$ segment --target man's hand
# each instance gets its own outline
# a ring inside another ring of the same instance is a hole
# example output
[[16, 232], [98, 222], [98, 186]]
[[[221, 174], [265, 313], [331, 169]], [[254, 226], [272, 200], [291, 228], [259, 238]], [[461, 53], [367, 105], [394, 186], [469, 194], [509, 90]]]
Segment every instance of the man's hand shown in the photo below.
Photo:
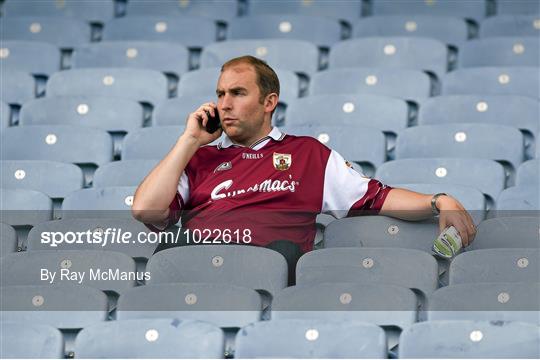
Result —
[[457, 200], [449, 196], [440, 196], [437, 200], [436, 206], [440, 211], [439, 222], [439, 226], [441, 233], [447, 226], [454, 226], [460, 234], [464, 248], [465, 247], [471, 244], [476, 234], [476, 228], [471, 216]]
[[222, 133], [222, 128], [212, 134], [207, 132], [205, 128], [208, 121], [208, 112], [211, 116], [215, 116], [218, 110], [215, 103], [209, 102], [202, 105], [195, 111], [189, 115], [186, 123], [186, 127], [183, 136], [189, 139], [196, 140], [199, 147], [210, 143], [219, 138]]

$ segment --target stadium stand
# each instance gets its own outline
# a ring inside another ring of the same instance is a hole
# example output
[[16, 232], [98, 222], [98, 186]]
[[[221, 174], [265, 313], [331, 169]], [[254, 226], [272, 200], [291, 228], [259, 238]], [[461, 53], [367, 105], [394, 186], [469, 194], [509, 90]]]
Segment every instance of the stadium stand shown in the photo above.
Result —
[[126, 17], [137, 16], [159, 15], [176, 16], [183, 19], [187, 17], [193, 17], [200, 16], [212, 19], [224, 21], [233, 20], [238, 14], [238, 2], [234, 0], [181, 1], [175, 0], [130, 0], [127, 4], [126, 13]]
[[540, 209], [540, 205], [539, 188], [532, 186], [513, 186], [515, 187], [510, 187], [502, 191], [497, 200], [497, 204], [496, 208], [503, 216], [509, 210], [531, 211]]
[[93, 186], [97, 188], [128, 186], [138, 186], [144, 178], [157, 164], [157, 160], [125, 160], [123, 161], [117, 161], [105, 164], [99, 167], [94, 174], [93, 182]]
[[90, 22], [102, 23], [114, 17], [115, 13], [115, 6], [113, 0], [96, 1], [92, 0], [64, 0], [60, 1], [50, 0], [27, 0], [23, 1], [13, 0], [6, 0], [2, 8], [3, 16], [8, 17], [35, 16], [52, 17], [59, 18], [66, 17], [73, 18]]
[[29, 73], [34, 75], [47, 76], [60, 70], [61, 62], [61, 56], [59, 48], [49, 43], [34, 41], [2, 41], [0, 52], [0, 63], [4, 70], [17, 70]]
[[533, 159], [527, 161], [520, 165], [518, 169], [516, 183], [517, 186], [533, 186], [539, 187], [539, 179], [540, 159]]
[[125, 186], [123, 187], [91, 188], [75, 191], [69, 194], [64, 200], [62, 204], [62, 214], [63, 218], [132, 218], [131, 211], [131, 206], [133, 202], [133, 196], [137, 187], [131, 187]]
[[2, 93], [2, 102], [12, 105], [20, 105], [27, 101], [36, 97], [36, 86], [34, 78], [29, 73], [16, 70], [12, 70], [8, 71], [4, 71], [2, 75], [1, 89]]
[[4, 102], [5, 101], [0, 101], [0, 131], [4, 131], [3, 130], [11, 125], [11, 111], [9, 105]]
[[497, 14], [540, 14], [540, 4], [535, 0], [497, 0]]
[[483, 38], [493, 37], [510, 36], [514, 37], [521, 36], [533, 37], [539, 35], [540, 23], [538, 20], [538, 15], [504, 15], [487, 18], [481, 23], [479, 36]]
[[332, 322], [313, 319], [311, 320], [286, 319], [259, 322], [251, 324], [241, 329], [236, 336], [235, 358], [258, 358], [262, 357], [287, 358], [386, 358], [386, 337], [383, 330], [378, 326], [361, 322], [347, 321]]
[[2, 333], [2, 346], [0, 349], [0, 356], [3, 358], [38, 358], [45, 359], [47, 358], [56, 359], [64, 357], [64, 340], [60, 331], [54, 327], [48, 325], [18, 322], [6, 322], [1, 323]]
[[492, 38], [471, 40], [461, 45], [460, 48], [458, 62], [459, 66], [464, 68], [469, 67], [497, 66], [525, 66], [536, 67], [540, 66], [540, 48], [538, 44], [538, 38], [533, 37], [527, 38], [494, 37]]
[[2, 223], [0, 223], [0, 231], [1, 235], [0, 248], [0, 257], [4, 256], [11, 253], [17, 252], [18, 248], [18, 243], [17, 234], [15, 230], [12, 226]]
[[522, 216], [500, 217], [492, 219], [487, 219], [478, 225], [477, 234], [474, 241], [471, 246], [471, 250], [481, 249], [502, 248], [540, 248], [540, 243], [537, 235], [540, 229], [540, 218], [534, 217], [534, 213], [530, 213], [529, 216]]
[[[153, 113], [153, 126], [176, 126], [185, 124], [186, 120], [190, 114], [202, 104], [209, 101], [211, 98], [215, 103], [215, 93], [211, 97], [209, 92], [207, 95], [203, 94], [191, 95], [185, 94], [175, 98], [169, 99], [158, 104]], [[186, 88], [181, 91], [191, 92], [189, 90], [189, 86], [185, 86], [185, 76], [182, 81], [184, 81], [182, 87]], [[196, 72], [205, 72], [200, 70]], [[193, 83], [197, 83], [194, 80]]]
[[38, 224], [42, 222], [51, 220], [53, 215], [53, 204], [51, 199], [46, 195], [38, 191], [23, 189], [0, 189], [0, 201], [2, 212], [2, 222], [9, 225], [16, 226], [24, 226]]
[[145, 128], [134, 131], [128, 134], [124, 139], [122, 150], [122, 160], [158, 160], [163, 158], [176, 142], [178, 138], [184, 131], [184, 126], [163, 126], [161, 127]]

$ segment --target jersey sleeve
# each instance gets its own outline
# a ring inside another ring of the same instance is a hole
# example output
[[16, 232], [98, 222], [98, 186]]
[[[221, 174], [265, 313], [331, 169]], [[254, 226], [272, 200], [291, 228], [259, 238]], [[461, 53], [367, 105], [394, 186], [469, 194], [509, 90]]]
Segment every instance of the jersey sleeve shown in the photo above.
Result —
[[392, 188], [374, 179], [371, 179], [353, 169], [349, 163], [336, 151], [332, 150], [325, 169], [322, 208], [322, 212], [331, 214], [337, 218], [363, 213], [377, 214], [380, 210], [389, 192]]

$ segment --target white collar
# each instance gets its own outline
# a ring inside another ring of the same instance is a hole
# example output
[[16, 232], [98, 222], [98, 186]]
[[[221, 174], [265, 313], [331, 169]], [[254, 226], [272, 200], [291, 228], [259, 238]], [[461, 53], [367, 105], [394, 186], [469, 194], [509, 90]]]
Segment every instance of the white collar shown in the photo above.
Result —
[[[270, 139], [277, 141], [282, 141], [286, 134], [281, 132], [278, 127], [273, 127], [269, 134], [253, 143], [249, 148], [254, 150], [258, 150], [267, 144]], [[218, 143], [217, 147], [218, 149], [227, 148], [233, 146], [245, 147], [245, 146], [233, 143], [231, 139], [223, 132], [223, 139]]]

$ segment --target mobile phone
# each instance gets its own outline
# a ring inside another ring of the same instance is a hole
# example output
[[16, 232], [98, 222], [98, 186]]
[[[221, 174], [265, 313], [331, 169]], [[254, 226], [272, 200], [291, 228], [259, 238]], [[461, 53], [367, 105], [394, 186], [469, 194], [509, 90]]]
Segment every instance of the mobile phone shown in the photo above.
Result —
[[217, 131], [217, 130], [221, 128], [221, 123], [217, 109], [214, 110], [215, 116], [211, 116], [211, 115], [207, 110], [206, 113], [208, 117], [208, 121], [206, 125], [205, 130], [209, 133], [213, 133]]

